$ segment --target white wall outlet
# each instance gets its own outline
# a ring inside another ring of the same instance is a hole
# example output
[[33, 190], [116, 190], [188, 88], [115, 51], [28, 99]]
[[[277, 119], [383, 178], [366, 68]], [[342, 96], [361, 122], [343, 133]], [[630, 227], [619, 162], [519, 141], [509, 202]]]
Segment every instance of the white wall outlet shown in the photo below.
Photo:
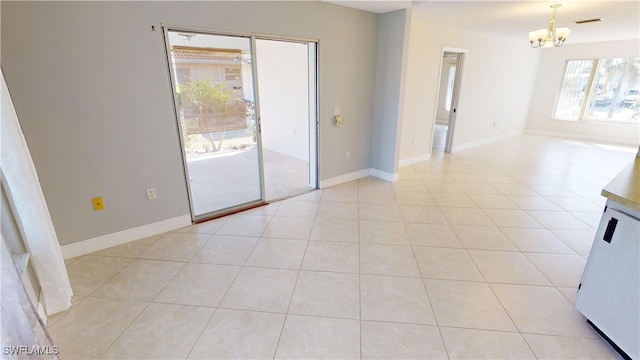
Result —
[[146, 189], [146, 191], [148, 200], [152, 200], [157, 198], [156, 189], [154, 188], [150, 188]]
[[335, 115], [334, 118], [334, 122], [335, 126], [340, 127], [343, 125], [343, 119], [342, 115]]
[[341, 115], [341, 108], [339, 107], [334, 107], [333, 112], [333, 114], [334, 116]]
[[346, 159], [350, 159], [351, 155], [350, 151], [347, 151], [345, 154]]

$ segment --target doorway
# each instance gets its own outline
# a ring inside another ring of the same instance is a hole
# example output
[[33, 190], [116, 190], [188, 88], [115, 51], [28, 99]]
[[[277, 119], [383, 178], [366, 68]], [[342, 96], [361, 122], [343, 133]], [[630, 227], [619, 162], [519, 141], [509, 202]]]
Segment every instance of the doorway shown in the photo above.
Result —
[[456, 119], [464, 58], [466, 50], [457, 49], [451, 50], [444, 48], [442, 58], [440, 80], [438, 91], [436, 114], [434, 121], [432, 144], [432, 153], [447, 153], [451, 152]]
[[[308, 191], [317, 187], [316, 160], [316, 49], [315, 42], [258, 39], [251, 36], [221, 35], [171, 29], [164, 29], [175, 107], [193, 222], [202, 221]], [[304, 94], [304, 102], [299, 95], [293, 107], [289, 99], [281, 96], [280, 83], [285, 83], [298, 94]], [[282, 185], [277, 181], [284, 177], [288, 178]]]

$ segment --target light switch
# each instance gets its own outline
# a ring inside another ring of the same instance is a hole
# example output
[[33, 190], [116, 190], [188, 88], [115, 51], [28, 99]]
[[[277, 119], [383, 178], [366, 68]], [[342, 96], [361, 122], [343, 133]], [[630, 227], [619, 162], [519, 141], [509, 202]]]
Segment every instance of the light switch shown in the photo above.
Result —
[[147, 198], [148, 200], [152, 200], [157, 198], [156, 191], [156, 189], [154, 188], [148, 188], [147, 190], [146, 188]]

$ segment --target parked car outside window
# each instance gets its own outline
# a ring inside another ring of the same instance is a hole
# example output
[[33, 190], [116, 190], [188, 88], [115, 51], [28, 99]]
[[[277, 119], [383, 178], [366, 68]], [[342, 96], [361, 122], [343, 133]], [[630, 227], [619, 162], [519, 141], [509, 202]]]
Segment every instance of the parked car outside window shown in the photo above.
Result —
[[630, 108], [639, 106], [638, 105], [639, 95], [640, 93], [638, 89], [628, 89], [624, 94], [621, 104], [622, 107]]

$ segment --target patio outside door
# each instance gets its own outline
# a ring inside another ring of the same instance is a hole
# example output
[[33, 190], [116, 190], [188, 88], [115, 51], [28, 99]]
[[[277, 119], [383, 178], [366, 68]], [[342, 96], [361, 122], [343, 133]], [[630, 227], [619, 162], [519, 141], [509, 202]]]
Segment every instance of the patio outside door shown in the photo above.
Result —
[[182, 145], [193, 217], [194, 221], [206, 219], [221, 213], [230, 212], [243, 207], [251, 207], [263, 202], [263, 187], [261, 179], [261, 164], [256, 106], [252, 52], [252, 39], [248, 37], [214, 35], [190, 32], [166, 30], [166, 37], [176, 108], [182, 139]]

